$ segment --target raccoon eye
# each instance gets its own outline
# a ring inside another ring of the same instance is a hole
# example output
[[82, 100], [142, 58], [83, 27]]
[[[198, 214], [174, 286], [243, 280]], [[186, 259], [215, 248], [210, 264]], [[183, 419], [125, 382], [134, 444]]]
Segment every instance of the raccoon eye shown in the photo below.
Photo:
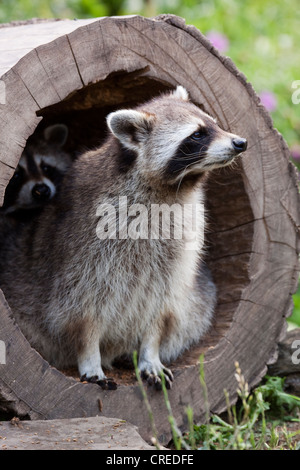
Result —
[[21, 176], [21, 172], [19, 171], [15, 171], [14, 176], [13, 174], [13, 179], [16, 180], [20, 178]]
[[205, 130], [199, 130], [195, 132], [190, 136], [193, 140], [200, 140], [205, 134]]
[[50, 172], [51, 171], [51, 167], [49, 165], [45, 164], [44, 165], [42, 162], [41, 167], [42, 170], [45, 174]]

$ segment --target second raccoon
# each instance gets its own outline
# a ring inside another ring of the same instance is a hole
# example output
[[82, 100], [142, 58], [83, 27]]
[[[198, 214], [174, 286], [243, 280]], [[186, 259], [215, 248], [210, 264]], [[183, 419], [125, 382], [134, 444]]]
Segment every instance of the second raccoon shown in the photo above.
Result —
[[15, 215], [25, 211], [41, 208], [55, 196], [62, 179], [72, 162], [71, 156], [62, 149], [68, 137], [68, 127], [62, 124], [55, 124], [45, 128], [42, 135], [38, 137], [31, 137], [28, 141], [15, 172], [8, 185], [5, 194], [3, 206], [0, 211], [5, 214], [11, 214]]

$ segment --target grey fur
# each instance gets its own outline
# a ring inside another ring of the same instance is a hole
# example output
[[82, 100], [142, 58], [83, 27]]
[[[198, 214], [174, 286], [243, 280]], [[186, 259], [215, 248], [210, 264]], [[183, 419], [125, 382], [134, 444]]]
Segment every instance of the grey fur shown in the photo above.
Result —
[[[164, 371], [168, 387], [173, 379], [172, 373], [163, 364], [174, 360], [185, 350], [200, 340], [210, 327], [216, 300], [216, 288], [201, 260], [203, 254], [202, 239], [198, 240], [197, 250], [185, 251], [185, 239], [155, 240], [112, 239], [98, 240], [96, 230], [99, 219], [96, 215], [99, 204], [108, 203], [117, 208], [120, 196], [127, 196], [128, 204], [139, 203], [150, 209], [151, 204], [203, 204], [205, 175], [211, 167], [226, 165], [224, 154], [231, 162], [234, 155], [229, 142], [234, 136], [221, 130], [212, 119], [188, 101], [187, 93], [181, 86], [173, 93], [162, 96], [134, 110], [112, 113], [108, 118], [108, 125], [111, 131], [105, 144], [98, 150], [89, 152], [79, 157], [66, 176], [57, 201], [49, 205], [47, 212], [40, 215], [38, 220], [16, 232], [1, 249], [0, 284], [22, 330], [32, 345], [52, 364], [60, 368], [73, 365], [78, 366], [82, 378], [103, 384], [106, 380], [102, 367], [110, 368], [115, 358], [139, 350], [139, 368], [150, 383], [160, 386], [160, 372]], [[212, 152], [206, 149], [194, 171], [167, 177], [163, 170], [182, 140], [200, 125], [213, 126], [218, 143], [214, 162]], [[204, 228], [205, 221], [202, 215], [197, 228], [200, 234]], [[126, 156], [128, 165], [120, 171], [120, 160]]]

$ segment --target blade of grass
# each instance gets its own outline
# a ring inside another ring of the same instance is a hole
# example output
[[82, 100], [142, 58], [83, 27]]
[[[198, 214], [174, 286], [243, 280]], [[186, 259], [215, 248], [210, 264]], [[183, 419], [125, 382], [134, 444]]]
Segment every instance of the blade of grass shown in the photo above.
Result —
[[133, 351], [133, 361], [135, 372], [137, 379], [142, 395], [148, 414], [150, 422], [153, 435], [153, 442], [155, 446], [158, 450], [161, 449], [161, 445], [159, 443], [157, 430], [155, 425], [153, 412], [144, 387], [143, 382], [141, 378], [140, 372], [138, 368], [137, 351]]
[[181, 432], [177, 425], [176, 421], [174, 417], [169, 399], [165, 381], [165, 377], [163, 373], [163, 372], [160, 373], [162, 384], [162, 388], [165, 402], [168, 413], [168, 418], [171, 428], [173, 440], [176, 450], [181, 450], [182, 445], [185, 449], [190, 450], [189, 446], [187, 444], [184, 440]]

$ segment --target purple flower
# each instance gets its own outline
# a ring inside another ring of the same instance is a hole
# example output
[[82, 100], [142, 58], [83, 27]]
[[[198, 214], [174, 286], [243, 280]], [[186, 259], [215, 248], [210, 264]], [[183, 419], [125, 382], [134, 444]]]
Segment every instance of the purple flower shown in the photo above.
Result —
[[291, 155], [293, 159], [294, 160], [298, 162], [299, 161], [300, 163], [300, 145], [296, 145], [298, 144], [291, 146]]
[[209, 31], [206, 35], [206, 36], [210, 41], [213, 45], [216, 48], [222, 53], [227, 51], [229, 47], [229, 41], [227, 37], [223, 34], [219, 32], [215, 31]]
[[262, 91], [259, 95], [261, 102], [268, 111], [270, 112], [274, 111], [277, 107], [277, 100], [275, 95], [271, 91], [265, 90], [266, 91]]

